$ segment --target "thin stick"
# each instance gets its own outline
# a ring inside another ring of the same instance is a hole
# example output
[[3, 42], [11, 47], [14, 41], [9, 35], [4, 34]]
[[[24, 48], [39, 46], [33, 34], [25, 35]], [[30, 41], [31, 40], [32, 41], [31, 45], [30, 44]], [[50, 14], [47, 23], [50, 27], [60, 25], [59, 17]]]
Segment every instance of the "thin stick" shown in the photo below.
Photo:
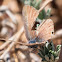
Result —
[[8, 15], [16, 25], [17, 22], [15, 17], [9, 9], [8, 7], [3, 5], [3, 6], [0, 7], [0, 11], [6, 11], [6, 12]]
[[[40, 43], [39, 42], [33, 43], [28, 43], [30, 44], [26, 43], [17, 42], [17, 44], [26, 46], [30, 46], [37, 45], [44, 44], [46, 42], [44, 41]], [[7, 40], [10, 41], [11, 43], [11, 40]]]
[[21, 28], [23, 29], [18, 30], [20, 31], [16, 33], [18, 34], [14, 37], [13, 41], [5, 51], [0, 57], [0, 59], [3, 59], [4, 57], [11, 49], [17, 42], [20, 36], [24, 30], [24, 27]]
[[27, 43], [16, 42], [20, 45], [29, 46], [37, 45], [40, 45], [45, 44], [45, 40], [44, 42], [42, 42], [30, 43], [29, 44]]
[[26, 57], [21, 51], [17, 51], [17, 54], [20, 60], [21, 57], [21, 59], [25, 59]]
[[[10, 53], [8, 53], [5, 55], [4, 59], [6, 62], [11, 62], [11, 59], [10, 59]], [[8, 58], [9, 58], [9, 59]], [[7, 60], [8, 59], [8, 60]]]
[[14, 51], [13, 55], [15, 62], [19, 62], [18, 59], [18, 58], [15, 52]]
[[15, 17], [9, 9], [7, 10], [6, 11], [6, 12], [8, 15], [16, 25], [17, 23], [16, 18]]
[[38, 11], [39, 13], [44, 9], [46, 5], [50, 3], [52, 0], [46, 0], [42, 5], [42, 6]]
[[0, 56], [4, 51], [6, 50], [2, 50], [1, 52], [0, 50]]
[[[8, 39], [4, 44], [0, 46], [0, 50], [4, 49], [10, 42], [13, 42], [11, 41], [15, 39], [13, 38], [17, 39], [15, 38], [19, 33], [20, 35], [22, 28], [24, 32], [24, 27], [23, 27], [19, 30], [21, 31], [19, 31], [14, 35], [10, 38], [9, 37], [9, 41]], [[23, 32], [22, 31], [22, 33], [23, 33]]]
[[4, 11], [8, 9], [8, 7], [3, 5], [1, 6], [0, 7], [0, 11]]

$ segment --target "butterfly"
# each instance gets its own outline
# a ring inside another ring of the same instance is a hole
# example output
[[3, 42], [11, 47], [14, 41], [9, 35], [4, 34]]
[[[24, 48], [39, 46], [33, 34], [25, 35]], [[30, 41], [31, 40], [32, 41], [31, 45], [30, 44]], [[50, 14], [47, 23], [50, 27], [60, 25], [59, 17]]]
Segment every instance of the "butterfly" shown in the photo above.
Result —
[[36, 18], [37, 18], [39, 14], [46, 5], [52, 1], [50, 0], [51, 1], [47, 0], [46, 0], [42, 6], [39, 10], [36, 10], [34, 7], [27, 5], [24, 6], [23, 9], [22, 13], [23, 17], [24, 24], [26, 36], [27, 38], [30, 42], [28, 43], [33, 43], [34, 42], [35, 44], [36, 40], [35, 38], [41, 39], [43, 42], [43, 40], [46, 41], [49, 39], [51, 39], [54, 32], [54, 24], [52, 20], [51, 19], [47, 19], [42, 22], [36, 30], [32, 30], [33, 25], [34, 26]]

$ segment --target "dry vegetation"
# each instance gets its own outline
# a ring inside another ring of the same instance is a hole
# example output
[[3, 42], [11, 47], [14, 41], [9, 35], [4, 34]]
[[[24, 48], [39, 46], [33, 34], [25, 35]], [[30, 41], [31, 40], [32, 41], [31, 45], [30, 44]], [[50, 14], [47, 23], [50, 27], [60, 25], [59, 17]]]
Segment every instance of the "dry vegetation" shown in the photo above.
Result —
[[[29, 44], [27, 43], [28, 41], [25, 34], [24, 29], [23, 25], [24, 26], [22, 15], [22, 9], [24, 5], [21, 1], [22, 0], [0, 0], [0, 59], [3, 59], [1, 60], [0, 61], [1, 62], [41, 62], [41, 58], [39, 57], [37, 53], [38, 53], [39, 46], [38, 49], [34, 48], [30, 48], [27, 46], [38, 45], [40, 46], [41, 44], [36, 43], [38, 44], [32, 43], [34, 44]], [[50, 4], [45, 7], [45, 11], [47, 11], [48, 8], [51, 8], [52, 9], [50, 18], [54, 21], [55, 31], [55, 35], [52, 39], [55, 46], [59, 44], [61, 44], [62, 38], [62, 6], [61, 8], [62, 4], [62, 0], [53, 0]], [[58, 62], [62, 62], [62, 51], [60, 54], [60, 58]], [[41, 8], [41, 4], [44, 2], [42, 0], [42, 2], [40, 5]], [[44, 44], [43, 42], [42, 45]]]

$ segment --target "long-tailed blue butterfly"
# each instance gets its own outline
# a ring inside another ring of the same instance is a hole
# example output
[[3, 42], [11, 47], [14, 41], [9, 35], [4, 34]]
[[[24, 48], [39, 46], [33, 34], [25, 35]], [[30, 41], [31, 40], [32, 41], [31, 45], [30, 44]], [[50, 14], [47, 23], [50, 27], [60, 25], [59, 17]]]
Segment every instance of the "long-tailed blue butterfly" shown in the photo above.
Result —
[[48, 41], [46, 40], [51, 39], [52, 36], [54, 31], [54, 24], [52, 20], [51, 19], [47, 19], [42, 22], [37, 29], [38, 30], [32, 30], [32, 28], [34, 25], [35, 21], [38, 16], [40, 12], [40, 10], [41, 12], [43, 8], [50, 2], [52, 1], [50, 0], [51, 1], [47, 0], [46, 0], [42, 6], [39, 10], [37, 10], [33, 7], [28, 5], [25, 5], [23, 8], [22, 16], [23, 15], [24, 24], [26, 36], [29, 41], [29, 43], [35, 43], [36, 42], [35, 38], [41, 39], [43, 41]]

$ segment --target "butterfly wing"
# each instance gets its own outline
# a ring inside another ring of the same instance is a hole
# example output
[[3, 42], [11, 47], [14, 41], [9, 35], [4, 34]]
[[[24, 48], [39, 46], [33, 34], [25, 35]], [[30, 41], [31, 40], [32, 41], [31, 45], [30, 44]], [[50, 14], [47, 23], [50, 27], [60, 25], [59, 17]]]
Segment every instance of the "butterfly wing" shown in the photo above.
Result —
[[45, 40], [45, 41], [52, 38], [52, 37], [54, 30], [54, 25], [52, 20], [50, 19], [46, 19], [48, 20], [43, 21], [40, 25], [37, 30], [37, 34], [38, 38], [42, 39], [40, 40]]
[[27, 38], [28, 39], [34, 38], [35, 37], [35, 33], [34, 35], [35, 31], [32, 30], [32, 28], [38, 15], [39, 15], [38, 10], [37, 10], [31, 6], [27, 5], [26, 4], [23, 8], [22, 15], [23, 13], [23, 18], [24, 22], [25, 30]]

